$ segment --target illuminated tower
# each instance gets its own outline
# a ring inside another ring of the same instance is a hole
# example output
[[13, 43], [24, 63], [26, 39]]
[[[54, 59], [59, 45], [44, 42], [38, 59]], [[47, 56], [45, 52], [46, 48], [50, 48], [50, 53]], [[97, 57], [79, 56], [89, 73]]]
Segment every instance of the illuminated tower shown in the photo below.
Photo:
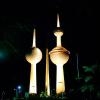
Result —
[[46, 71], [45, 84], [45, 91], [46, 91], [48, 96], [50, 96], [50, 90], [49, 77], [49, 58], [48, 49], [46, 49]]
[[56, 81], [56, 92], [57, 94], [61, 94], [61, 93], [65, 92], [65, 88], [64, 75], [63, 66], [66, 62], [67, 64], [67, 60], [68, 62], [70, 52], [66, 49], [63, 47], [62, 48], [61, 41], [61, 37], [63, 34], [63, 32], [60, 28], [59, 14], [58, 16], [57, 14], [57, 29], [54, 33], [55, 37], [56, 35], [57, 41], [57, 46], [54, 48], [49, 52], [51, 61], [57, 66]]
[[37, 85], [36, 72], [36, 64], [40, 62], [42, 58], [42, 53], [40, 49], [36, 47], [36, 32], [34, 28], [33, 37], [33, 41], [32, 48], [30, 53], [26, 55], [26, 59], [31, 65], [30, 78], [30, 83], [29, 90], [29, 94], [36, 94], [37, 92]]

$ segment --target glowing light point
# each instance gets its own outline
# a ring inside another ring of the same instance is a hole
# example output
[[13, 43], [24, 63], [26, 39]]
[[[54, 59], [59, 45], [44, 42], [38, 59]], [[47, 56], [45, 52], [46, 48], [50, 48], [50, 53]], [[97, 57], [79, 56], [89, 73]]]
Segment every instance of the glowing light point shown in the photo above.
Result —
[[33, 37], [33, 42], [31, 50], [29, 53], [29, 54], [26, 55], [26, 59], [30, 64], [31, 62], [31, 66], [30, 79], [30, 83], [29, 90], [29, 94], [37, 94], [37, 85], [36, 72], [36, 64], [40, 62], [42, 58], [42, 53], [40, 49], [36, 47], [36, 37], [35, 33], [36, 35], [36, 31], [34, 28]]
[[20, 90], [21, 88], [20, 84], [17, 88]]

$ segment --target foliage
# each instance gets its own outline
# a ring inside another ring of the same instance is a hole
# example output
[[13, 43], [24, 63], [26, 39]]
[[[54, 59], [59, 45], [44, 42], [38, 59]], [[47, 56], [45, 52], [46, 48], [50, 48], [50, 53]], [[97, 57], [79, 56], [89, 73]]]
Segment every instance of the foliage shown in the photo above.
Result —
[[[98, 84], [97, 79], [98, 81], [97, 76], [98, 72], [99, 74], [99, 65], [95, 64], [96, 65], [87, 66], [83, 66], [84, 76], [84, 78], [83, 76], [84, 83], [81, 87], [81, 92], [85, 94], [89, 94], [88, 97], [90, 95], [91, 98], [92, 94], [97, 94], [98, 99], [99, 98], [98, 85], [97, 87]], [[88, 92], [87, 93], [87, 91], [88, 91]], [[96, 97], [96, 96], [95, 95], [95, 97]]]
[[97, 66], [98, 65], [93, 65], [91, 66], [83, 66], [84, 72], [88, 72], [95, 73], [95, 70], [94, 70]]
[[59, 99], [64, 100], [62, 99], [67, 99], [65, 92], [62, 93], [58, 95], [56, 95], [56, 98]]
[[48, 97], [47, 92], [42, 91], [40, 94], [40, 97], [46, 97], [47, 98]]
[[94, 90], [94, 88], [93, 84], [89, 84], [91, 85], [83, 85], [81, 88], [81, 92], [85, 92], [85, 91], [89, 90], [90, 92]]

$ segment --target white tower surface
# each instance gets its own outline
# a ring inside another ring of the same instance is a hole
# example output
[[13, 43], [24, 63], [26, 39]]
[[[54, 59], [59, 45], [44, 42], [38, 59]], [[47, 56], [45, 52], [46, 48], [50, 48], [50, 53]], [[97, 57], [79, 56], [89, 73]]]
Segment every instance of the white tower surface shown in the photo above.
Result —
[[49, 76], [49, 58], [48, 49], [46, 49], [46, 71], [45, 84], [45, 90], [48, 96], [50, 96], [50, 89]]
[[33, 39], [32, 48], [30, 53], [26, 55], [26, 59], [31, 65], [30, 78], [29, 92], [29, 94], [37, 94], [37, 85], [36, 72], [36, 64], [40, 62], [42, 58], [42, 53], [40, 49], [36, 47], [36, 30], [34, 29], [33, 35]]
[[59, 14], [58, 16], [57, 14], [57, 29], [54, 33], [55, 37], [56, 35], [57, 41], [57, 46], [49, 52], [51, 61], [57, 66], [56, 81], [56, 92], [57, 94], [61, 94], [61, 93], [65, 92], [65, 88], [64, 75], [63, 66], [66, 62], [67, 64], [67, 60], [68, 62], [70, 52], [66, 49], [63, 47], [62, 46], [61, 41], [61, 37], [63, 34], [63, 32], [60, 28]]

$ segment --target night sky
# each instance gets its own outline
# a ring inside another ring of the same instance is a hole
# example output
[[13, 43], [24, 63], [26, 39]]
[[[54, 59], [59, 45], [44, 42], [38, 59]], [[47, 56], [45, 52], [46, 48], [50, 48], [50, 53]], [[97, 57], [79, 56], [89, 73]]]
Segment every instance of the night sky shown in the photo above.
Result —
[[[59, 13], [60, 17], [61, 27], [64, 33], [62, 37], [62, 45], [71, 52], [70, 57], [68, 63], [64, 65], [65, 75], [66, 87], [67, 89], [67, 85], [74, 84], [72, 81], [77, 72], [76, 67], [76, 53], [78, 53], [79, 57], [79, 65], [80, 71], [82, 70], [82, 66], [86, 65], [90, 65], [94, 64], [99, 63], [99, 39], [97, 23], [98, 22], [97, 15], [97, 11], [95, 7], [95, 2], [90, 2], [87, 0], [80, 0], [82, 1], [74, 0], [69, 1], [67, 0], [57, 0], [49, 1], [47, 0], [43, 2], [38, 0], [36, 0], [30, 6], [27, 4], [22, 6], [21, 4], [17, 5], [12, 5], [12, 8], [6, 9], [6, 11], [10, 12], [6, 15], [0, 15], [0, 68], [0, 79], [1, 87], [0, 85], [1, 90], [3, 90], [7, 88], [14, 88], [18, 85], [20, 84], [24, 86], [25, 90], [28, 92], [30, 72], [29, 74], [30, 69], [30, 65], [25, 59], [25, 55], [31, 47], [32, 43], [32, 35], [34, 27], [36, 28], [36, 33], [37, 45], [41, 50], [43, 54], [43, 58], [39, 64], [37, 64], [37, 73], [38, 87], [38, 91], [43, 90], [44, 90], [45, 68], [45, 55], [46, 47], [48, 47], [49, 51], [56, 46], [56, 39], [53, 33], [56, 28], [56, 14]], [[55, 83], [55, 71], [56, 67], [50, 62], [50, 66], [51, 88], [55, 88], [55, 84], [53, 84], [53, 82]], [[10, 9], [12, 9], [13, 7], [14, 11]]]

